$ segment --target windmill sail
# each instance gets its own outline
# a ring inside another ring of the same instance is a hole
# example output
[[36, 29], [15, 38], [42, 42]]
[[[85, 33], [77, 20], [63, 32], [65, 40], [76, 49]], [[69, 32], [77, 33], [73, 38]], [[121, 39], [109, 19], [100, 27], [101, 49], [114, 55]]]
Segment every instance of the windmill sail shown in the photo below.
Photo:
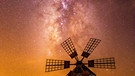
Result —
[[88, 58], [88, 57], [94, 50], [100, 42], [101, 40], [100, 39], [90, 38], [90, 39], [87, 44], [83, 51], [82, 55], [80, 55], [86, 58]]
[[[83, 63], [83, 59], [86, 58], [88, 58], [97, 46], [101, 41], [100, 39], [90, 38], [90, 39], [85, 47], [81, 56], [82, 56], [82, 59], [80, 60], [79, 61], [77, 55], [78, 57], [78, 55], [71, 39], [72, 38], [68, 38], [68, 39], [61, 43], [61, 45], [63, 48], [72, 59], [74, 58], [76, 59], [76, 63], [70, 64], [70, 61], [62, 60], [50, 59], [46, 59], [46, 65], [45, 72], [49, 72], [53, 71], [62, 70], [68, 68], [70, 68], [70, 65], [75, 65], [77, 66], [66, 75], [69, 76], [95, 76], [97, 75], [88, 68], [88, 67], [90, 67], [95, 68], [101, 68], [110, 69], [114, 69], [116, 68], [115, 63], [115, 59], [114, 57], [106, 58], [96, 59], [92, 60], [88, 60], [88, 63]], [[87, 67], [86, 65], [87, 65], [89, 66]]]
[[68, 68], [70, 68], [70, 61], [60, 60], [51, 59], [47, 59], [46, 61], [46, 65], [45, 72], [49, 72], [53, 71], [60, 70]]
[[115, 69], [116, 68], [115, 65], [115, 58], [113, 57], [109, 57], [111, 58], [103, 58], [99, 59], [91, 60], [88, 61], [88, 67], [100, 68], [111, 69]]
[[71, 38], [69, 38], [62, 43], [61, 44], [61, 45], [63, 48], [71, 58], [74, 58], [78, 56], [76, 55], [78, 55], [74, 46], [72, 42]]

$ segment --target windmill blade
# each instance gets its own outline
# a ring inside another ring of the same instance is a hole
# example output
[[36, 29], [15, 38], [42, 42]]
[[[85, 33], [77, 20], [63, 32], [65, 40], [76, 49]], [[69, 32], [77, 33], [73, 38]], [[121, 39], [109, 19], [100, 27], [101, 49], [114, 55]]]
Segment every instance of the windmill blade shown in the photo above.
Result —
[[[83, 58], [86, 57], [84, 58], [88, 58], [88, 57], [94, 50], [100, 42], [101, 40], [100, 39], [90, 38], [90, 39], [87, 44], [83, 51], [82, 55], [80, 55], [84, 57]], [[84, 59], [82, 59], [82, 60], [83, 60]]]
[[71, 38], [68, 38], [68, 39], [61, 43], [61, 45], [63, 48], [71, 58], [76, 58], [76, 60], [78, 60], [77, 55], [78, 55], [74, 46], [72, 42]]
[[100, 68], [111, 69], [115, 69], [116, 68], [115, 65], [115, 58], [113, 57], [109, 57], [111, 58], [103, 58], [99, 59], [91, 60], [88, 61], [88, 67]]
[[60, 60], [51, 59], [47, 59], [46, 61], [46, 65], [45, 72], [49, 72], [53, 71], [60, 70], [68, 68], [70, 68], [70, 61]]

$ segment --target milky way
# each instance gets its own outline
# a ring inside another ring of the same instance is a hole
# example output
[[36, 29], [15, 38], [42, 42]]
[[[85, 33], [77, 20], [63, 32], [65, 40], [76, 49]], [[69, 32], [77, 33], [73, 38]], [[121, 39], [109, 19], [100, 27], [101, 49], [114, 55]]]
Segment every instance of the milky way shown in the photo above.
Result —
[[[89, 39], [90, 38], [94, 37], [102, 40], [98, 46], [88, 59], [101, 58], [106, 57], [110, 57], [114, 56], [116, 60], [116, 70], [102, 69], [97, 69], [92, 68], [91, 70], [97, 74], [97, 76], [134, 76], [135, 67], [135, 62], [134, 57], [135, 59], [134, 51], [135, 47], [135, 17], [134, 19], [135, 13], [135, 1], [133, 0], [75, 0], [16, 0], [12, 1], [8, 0], [0, 0], [0, 57], [1, 61], [0, 66], [0, 76], [58, 76], [64, 76], [71, 70], [69, 69], [63, 70], [50, 73], [45, 73], [45, 59], [50, 58], [56, 59], [71, 60], [71, 63], [74, 63], [66, 53], [60, 45], [64, 40], [70, 37], [75, 45], [78, 54], [81, 55], [82, 52]], [[81, 58], [81, 56], [78, 57]], [[73, 67], [70, 68], [73, 69]]]
[[[82, 45], [83, 45], [84, 42], [81, 42], [87, 39], [89, 39], [90, 35], [92, 37], [95, 33], [98, 37], [99, 36], [98, 34], [100, 30], [100, 28], [97, 28], [99, 27], [95, 25], [95, 26], [92, 25], [92, 21], [94, 24], [94, 20], [93, 22], [90, 17], [92, 17], [94, 14], [94, 12], [90, 11], [92, 12], [88, 11], [95, 8], [91, 8], [87, 2], [87, 1], [68, 0], [61, 0], [63, 1], [57, 0], [53, 0], [55, 1], [51, 1], [47, 2], [49, 3], [48, 5], [44, 5], [45, 2], [42, 2], [41, 6], [42, 5], [44, 6], [40, 7], [43, 10], [49, 10], [47, 11], [43, 11], [39, 12], [42, 13], [42, 18], [44, 19], [46, 28], [45, 29], [45, 35], [46, 33], [45, 39], [49, 39], [47, 40], [48, 46], [51, 42], [52, 44], [50, 47], [53, 51], [54, 50], [52, 46], [53, 44], [54, 42], [54, 47], [57, 42], [57, 45], [63, 40], [69, 37], [77, 38], [75, 39], [78, 41], [76, 41], [79, 46]], [[43, 16], [44, 14], [45, 16], [45, 17]], [[93, 31], [96, 30], [98, 31]], [[47, 19], [46, 17], [47, 15]], [[88, 28], [90, 29], [87, 29]]]

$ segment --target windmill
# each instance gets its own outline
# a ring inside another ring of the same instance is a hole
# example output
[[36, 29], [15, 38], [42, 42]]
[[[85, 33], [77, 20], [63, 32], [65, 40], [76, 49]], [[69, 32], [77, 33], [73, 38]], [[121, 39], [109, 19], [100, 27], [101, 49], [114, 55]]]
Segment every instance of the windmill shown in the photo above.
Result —
[[77, 63], [71, 64], [70, 61], [64, 60], [48, 59], [46, 59], [46, 65], [45, 72], [53, 72], [51, 71], [61, 70], [65, 69], [70, 68], [70, 65], [75, 65], [76, 67], [66, 75], [69, 76], [96, 76], [96, 74], [89, 69], [89, 67], [92, 68], [90, 67], [95, 68], [102, 68], [109, 69], [113, 69], [117, 68], [115, 66], [115, 58], [113, 57], [107, 58], [103, 58], [91, 60], [87, 60], [89, 61], [87, 63], [83, 63], [84, 58], [88, 58], [90, 55], [101, 41], [100, 39], [90, 38], [90, 39], [85, 47], [81, 56], [82, 56], [82, 59], [80, 60], [78, 59], [78, 55], [71, 39], [72, 38], [68, 38], [68, 39], [61, 43], [61, 45], [63, 48], [72, 59], [75, 58], [76, 62]]

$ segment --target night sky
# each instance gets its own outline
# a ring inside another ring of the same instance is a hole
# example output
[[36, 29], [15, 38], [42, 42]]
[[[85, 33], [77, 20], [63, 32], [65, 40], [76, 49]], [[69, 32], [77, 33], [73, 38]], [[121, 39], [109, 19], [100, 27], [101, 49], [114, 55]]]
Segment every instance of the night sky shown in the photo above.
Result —
[[45, 68], [46, 59], [56, 59], [71, 60], [71, 64], [76, 60], [72, 60], [70, 58], [60, 44], [66, 39], [70, 36], [76, 48], [79, 55], [78, 57], [81, 58], [81, 54], [90, 37], [91, 38], [95, 38], [103, 40], [102, 41], [90, 56], [89, 58], [84, 60], [85, 61], [92, 59], [111, 57], [115, 57], [116, 61], [116, 69], [103, 69], [91, 68], [91, 70], [99, 76], [135, 76], [135, 0], [0, 0], [0, 76], [65, 76], [69, 71], [73, 69], [73, 66], [69, 69], [52, 72], [46, 73]]

